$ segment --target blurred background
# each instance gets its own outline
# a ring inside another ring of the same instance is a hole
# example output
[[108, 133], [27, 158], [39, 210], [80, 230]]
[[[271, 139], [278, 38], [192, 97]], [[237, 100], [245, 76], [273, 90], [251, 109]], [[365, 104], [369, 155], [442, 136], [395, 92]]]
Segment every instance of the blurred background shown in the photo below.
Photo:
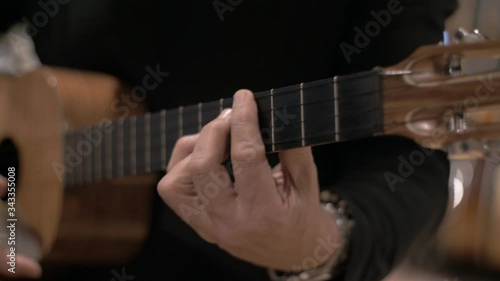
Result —
[[[423, 241], [420, 249], [416, 250], [417, 254], [412, 257], [409, 262], [394, 272], [384, 281], [487, 281], [500, 280], [500, 273], [487, 270], [480, 265], [486, 263], [479, 259], [474, 260], [475, 266], [465, 263], [452, 265], [440, 262], [443, 257], [441, 251], [433, 252], [440, 246], [432, 245], [443, 243], [443, 239], [441, 242], [431, 241]], [[467, 208], [465, 203], [471, 199], [471, 192], [481, 186], [480, 190], [500, 190], [500, 155], [497, 150], [486, 161], [468, 160], [451, 160], [450, 185], [451, 190], [450, 207], [453, 211], [447, 218], [452, 222]], [[458, 0], [459, 7], [455, 13], [448, 19], [446, 28], [453, 36], [460, 27], [470, 32], [478, 28], [482, 33], [492, 39], [500, 40], [500, 0]], [[454, 236], [460, 235], [450, 228], [446, 233], [445, 241], [452, 240], [458, 241]], [[480, 183], [471, 184], [472, 178], [481, 178]], [[486, 202], [480, 202], [478, 209], [485, 208]], [[476, 229], [469, 229], [469, 235], [475, 233]], [[480, 197], [487, 201], [483, 193]], [[497, 201], [498, 198], [489, 198]], [[482, 165], [478, 166], [481, 161]]]
[[449, 19], [447, 25], [448, 30], [453, 31], [457, 30], [459, 26], [471, 31], [476, 28], [480, 29], [485, 34], [493, 38], [500, 39], [500, 1], [496, 0], [458, 0], [459, 4], [459, 9]]

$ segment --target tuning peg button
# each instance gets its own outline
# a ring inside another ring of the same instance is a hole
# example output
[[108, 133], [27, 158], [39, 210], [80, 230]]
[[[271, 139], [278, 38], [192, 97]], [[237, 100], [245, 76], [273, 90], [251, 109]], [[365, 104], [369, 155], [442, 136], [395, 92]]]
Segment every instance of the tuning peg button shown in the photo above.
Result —
[[490, 38], [484, 34], [478, 29], [474, 29], [473, 32], [478, 37], [482, 40], [489, 40]]
[[485, 35], [478, 29], [474, 29], [472, 33], [463, 28], [459, 28], [455, 35], [456, 41], [460, 43], [474, 43], [487, 40], [490, 39]]

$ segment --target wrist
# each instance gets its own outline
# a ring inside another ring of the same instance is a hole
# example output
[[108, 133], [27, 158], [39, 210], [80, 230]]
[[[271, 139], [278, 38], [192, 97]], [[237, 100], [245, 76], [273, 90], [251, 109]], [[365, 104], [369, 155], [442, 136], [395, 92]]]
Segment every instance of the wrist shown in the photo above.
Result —
[[[329, 280], [341, 271], [347, 258], [348, 247], [351, 229], [355, 225], [350, 216], [346, 201], [340, 200], [339, 197], [327, 191], [321, 193], [321, 210], [313, 221], [318, 222], [317, 227], [311, 226], [312, 233], [316, 233], [316, 247], [307, 247], [309, 256], [306, 256], [300, 266], [295, 266], [290, 272], [280, 272], [273, 270], [269, 270], [269, 275], [271, 280], [290, 281], [307, 281], [320, 281]], [[311, 237], [308, 234], [304, 237]]]
[[322, 266], [338, 252], [339, 248], [340, 236], [339, 227], [336, 222], [337, 215], [326, 209], [324, 204], [318, 205], [318, 210], [316, 214], [315, 225], [310, 227], [311, 231], [309, 235], [310, 246], [302, 256], [303, 257], [302, 262], [299, 266], [295, 266], [291, 271], [302, 271], [316, 268]]

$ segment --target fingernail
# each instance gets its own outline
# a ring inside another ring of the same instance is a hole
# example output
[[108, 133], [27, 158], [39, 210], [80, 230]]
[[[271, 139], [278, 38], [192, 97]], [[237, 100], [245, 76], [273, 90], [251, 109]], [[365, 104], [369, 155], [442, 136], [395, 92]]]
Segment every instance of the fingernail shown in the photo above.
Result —
[[230, 109], [224, 109], [219, 116], [219, 117], [224, 119], [229, 117], [230, 115], [232, 110]]
[[240, 90], [234, 95], [233, 104], [234, 105], [240, 104], [244, 102], [245, 102], [246, 99], [248, 95], [247, 91]]

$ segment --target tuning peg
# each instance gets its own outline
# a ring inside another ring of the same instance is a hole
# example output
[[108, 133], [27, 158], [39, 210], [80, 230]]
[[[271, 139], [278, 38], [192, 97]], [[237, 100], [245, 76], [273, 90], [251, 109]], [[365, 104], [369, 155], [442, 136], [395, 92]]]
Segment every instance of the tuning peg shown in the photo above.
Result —
[[482, 33], [480, 30], [476, 28], [476, 29], [473, 30], [473, 33], [477, 35], [475, 36], [477, 36], [483, 40], [489, 40], [490, 38]]
[[448, 129], [449, 132], [460, 133], [464, 132], [469, 126], [469, 125], [464, 116], [464, 112], [458, 112], [460, 113], [455, 113], [448, 121], [447, 125]]
[[487, 152], [484, 141], [476, 139], [466, 139], [449, 144], [447, 150], [449, 159], [460, 160], [469, 160], [473, 159], [484, 158]]
[[472, 33], [463, 28], [459, 28], [455, 35], [455, 39], [457, 43], [474, 43], [487, 40], [489, 39], [487, 36], [482, 33], [481, 33], [479, 29], [474, 29]]
[[488, 152], [489, 160], [490, 160], [497, 164], [500, 164], [500, 141], [488, 141], [485, 146], [485, 148]]
[[443, 39], [441, 43], [440, 44], [447, 46], [454, 44], [465, 43], [476, 43], [482, 41], [489, 40], [489, 37], [485, 35], [478, 29], [474, 29], [473, 32], [469, 32], [469, 31], [461, 27], [460, 27], [453, 37], [449, 31], [444, 31], [443, 34]]

